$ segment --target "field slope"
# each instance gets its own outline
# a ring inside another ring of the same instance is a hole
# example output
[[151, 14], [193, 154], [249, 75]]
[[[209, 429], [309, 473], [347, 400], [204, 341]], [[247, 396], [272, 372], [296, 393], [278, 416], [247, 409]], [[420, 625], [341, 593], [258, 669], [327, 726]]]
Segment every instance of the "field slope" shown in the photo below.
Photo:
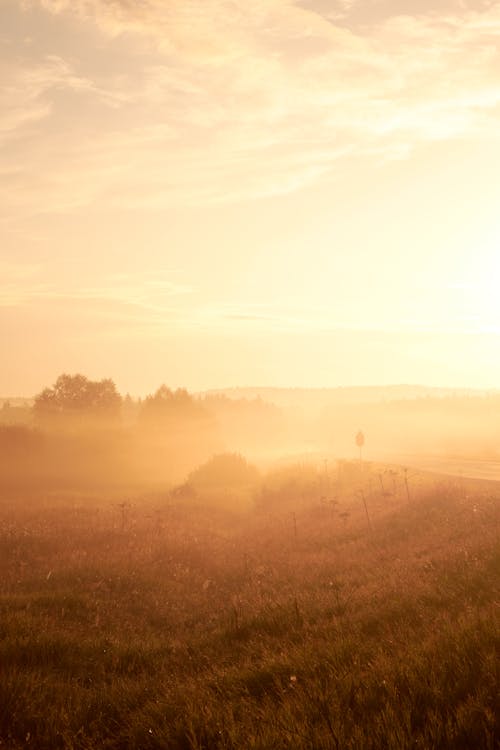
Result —
[[18, 503], [3, 501], [0, 510], [0, 747], [73, 750], [106, 749], [167, 750], [376, 749], [495, 750], [499, 745], [499, 501], [497, 486], [480, 487], [471, 495], [450, 483], [434, 484], [410, 496], [384, 495], [356, 496], [341, 498], [337, 504], [313, 503], [298, 510], [264, 507], [244, 515], [176, 506], [160, 499], [137, 501], [131, 506], [70, 498]]

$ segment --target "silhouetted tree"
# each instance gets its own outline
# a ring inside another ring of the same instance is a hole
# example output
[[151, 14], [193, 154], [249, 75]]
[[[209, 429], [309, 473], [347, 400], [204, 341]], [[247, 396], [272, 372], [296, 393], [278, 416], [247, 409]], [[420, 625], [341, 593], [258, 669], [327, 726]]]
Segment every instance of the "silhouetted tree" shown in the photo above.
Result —
[[214, 456], [202, 465], [190, 473], [188, 477], [188, 483], [196, 489], [218, 488], [223, 487], [233, 488], [255, 484], [259, 479], [259, 473], [256, 467], [248, 462], [244, 457], [239, 454], [233, 453], [222, 453]]
[[172, 390], [163, 384], [154, 394], [146, 397], [142, 403], [140, 409], [140, 420], [144, 423], [161, 427], [170, 422], [204, 418], [207, 418], [207, 410], [184, 389]]
[[122, 399], [116, 389], [114, 382], [110, 379], [104, 379], [100, 381], [92, 381], [85, 376], [80, 374], [72, 375], [62, 374], [56, 381], [53, 387], [45, 389], [35, 397], [33, 409], [36, 420], [42, 422], [53, 421], [62, 422], [66, 421], [81, 424], [89, 420], [105, 421], [116, 420], [119, 416]]
[[31, 419], [31, 408], [25, 403], [18, 404], [14, 403], [13, 405], [9, 400], [5, 401], [0, 409], [0, 424], [28, 424]]
[[189, 500], [195, 498], [200, 502], [219, 506], [237, 508], [250, 507], [254, 493], [260, 478], [257, 468], [246, 461], [244, 457], [238, 454], [226, 453], [214, 456], [189, 474], [186, 482], [174, 491], [178, 494], [177, 499]]

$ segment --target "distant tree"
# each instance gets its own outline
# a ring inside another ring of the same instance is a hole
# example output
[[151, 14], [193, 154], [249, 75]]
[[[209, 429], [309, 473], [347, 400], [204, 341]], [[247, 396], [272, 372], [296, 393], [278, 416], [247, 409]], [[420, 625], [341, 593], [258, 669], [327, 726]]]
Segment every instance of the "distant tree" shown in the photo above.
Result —
[[31, 420], [31, 408], [27, 403], [15, 404], [17, 403], [12, 404], [9, 400], [5, 400], [0, 411], [0, 424], [29, 424]]
[[214, 456], [198, 468], [192, 471], [188, 477], [188, 483], [196, 489], [218, 488], [225, 487], [230, 488], [245, 487], [249, 485], [254, 485], [259, 479], [259, 473], [256, 467], [248, 462], [244, 457], [239, 454], [233, 453], [222, 453]]
[[133, 399], [128, 392], [123, 398], [122, 403], [121, 413], [125, 424], [129, 425], [134, 424], [140, 411], [140, 406], [141, 404], [140, 399]]
[[104, 379], [100, 381], [93, 381], [80, 374], [73, 375], [61, 374], [52, 388], [47, 388], [35, 397], [33, 410], [36, 420], [41, 422], [54, 421], [60, 422], [71, 421], [81, 424], [89, 420], [94, 421], [106, 421], [118, 419], [122, 401], [114, 383], [111, 379]]
[[176, 422], [193, 419], [207, 418], [207, 410], [194, 398], [189, 393], [186, 389], [182, 389], [172, 390], [163, 384], [154, 394], [146, 397], [140, 407], [140, 420], [144, 423], [161, 427], [170, 422], [176, 421]]
[[173, 498], [188, 500], [196, 499], [203, 504], [232, 508], [247, 508], [251, 505], [260, 477], [259, 473], [256, 467], [246, 461], [244, 457], [238, 454], [226, 453], [214, 456], [189, 474], [186, 482], [174, 490]]

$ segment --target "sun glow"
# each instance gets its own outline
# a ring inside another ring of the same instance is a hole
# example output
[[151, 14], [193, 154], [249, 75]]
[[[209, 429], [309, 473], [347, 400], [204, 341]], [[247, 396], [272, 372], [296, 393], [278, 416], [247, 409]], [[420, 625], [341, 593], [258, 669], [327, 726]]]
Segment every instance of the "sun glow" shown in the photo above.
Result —
[[[3, 88], [0, 134], [0, 340], [3, 345], [0, 393], [32, 393], [63, 371], [82, 371], [101, 378], [111, 372], [127, 391], [143, 392], [157, 384], [159, 371], [173, 384], [200, 387], [236, 383], [335, 385], [362, 381], [493, 384], [500, 378], [499, 243], [495, 228], [500, 201], [498, 123], [500, 53], [492, 41], [498, 37], [500, 3], [406, 4], [404, 17], [389, 3], [334, 3], [334, 12], [319, 0], [275, 2], [145, 2], [138, 4], [57, 0], [5, 0], [0, 10]], [[25, 367], [27, 341], [41, 370]]]
[[459, 281], [453, 285], [455, 290], [460, 296], [470, 324], [470, 330], [474, 332], [500, 334], [500, 295], [499, 290], [500, 268], [500, 241], [493, 235], [484, 241], [479, 240], [476, 247], [471, 252], [471, 258], [467, 274]]

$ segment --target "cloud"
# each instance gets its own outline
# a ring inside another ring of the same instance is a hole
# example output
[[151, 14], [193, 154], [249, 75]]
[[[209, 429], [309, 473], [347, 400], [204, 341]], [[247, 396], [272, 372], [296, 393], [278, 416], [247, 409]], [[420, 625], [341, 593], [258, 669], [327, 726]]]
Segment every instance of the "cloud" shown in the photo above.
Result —
[[27, 64], [17, 60], [3, 58], [0, 63], [0, 76], [5, 83], [0, 90], [0, 107], [2, 114], [0, 121], [0, 143], [8, 137], [19, 135], [23, 128], [44, 119], [49, 116], [52, 110], [51, 101], [46, 97], [49, 92], [61, 87], [77, 90], [81, 90], [90, 88], [90, 83], [84, 79], [74, 75], [67, 63], [58, 56], [49, 55], [36, 64]]
[[[197, 204], [254, 199], [296, 191], [329, 175], [341, 159], [357, 156], [376, 159], [406, 158], [421, 143], [492, 135], [497, 132], [500, 101], [499, 50], [500, 2], [477, 7], [449, 2], [444, 9], [401, 15], [387, 2], [379, 18], [372, 12], [364, 26], [348, 22], [362, 4], [351, 2], [338, 3], [325, 12], [325, 3], [288, 0], [148, 0], [138, 3], [118, 0], [24, 0], [28, 8], [37, 5], [57, 18], [74, 19], [73, 34], [92, 27], [112, 40], [105, 67], [93, 64], [91, 45], [70, 63], [59, 56], [46, 57], [36, 65], [11, 65], [11, 82], [4, 95], [4, 130], [10, 136], [36, 138], [23, 144], [23, 153], [5, 157], [4, 169], [18, 169], [16, 180], [24, 179], [24, 186], [15, 193], [0, 190], [0, 198], [16, 212], [36, 205], [39, 211], [73, 211], [95, 202], [128, 209], [159, 209], [169, 204]], [[68, 99], [85, 94], [85, 106]], [[55, 90], [62, 96], [55, 109]], [[71, 125], [61, 132], [62, 122]]]
[[[228, 57], [238, 56], [254, 31], [268, 24], [270, 33], [273, 18], [287, 10], [294, 11], [302, 16], [308, 12], [298, 8], [292, 0], [205, 0], [201, 2], [194, 0], [144, 0], [138, 4], [125, 0], [31, 0], [31, 5], [36, 4], [53, 13], [70, 12], [79, 18], [93, 21], [104, 32], [112, 36], [128, 33], [142, 34], [156, 40], [164, 52], [216, 63]], [[312, 19], [317, 23], [317, 19], [313, 13]]]
[[40, 264], [16, 262], [0, 262], [0, 271], [2, 283], [0, 290], [0, 308], [17, 308], [33, 306], [51, 306], [58, 305], [82, 309], [110, 310], [123, 318], [136, 317], [153, 322], [156, 319], [163, 320], [166, 315], [170, 315], [183, 306], [178, 301], [183, 297], [192, 293], [191, 286], [174, 280], [160, 271], [154, 273], [139, 271], [133, 274], [121, 273], [114, 273], [102, 276], [99, 283], [89, 284], [73, 280], [62, 288], [60, 281], [56, 282], [51, 279], [51, 274]]

